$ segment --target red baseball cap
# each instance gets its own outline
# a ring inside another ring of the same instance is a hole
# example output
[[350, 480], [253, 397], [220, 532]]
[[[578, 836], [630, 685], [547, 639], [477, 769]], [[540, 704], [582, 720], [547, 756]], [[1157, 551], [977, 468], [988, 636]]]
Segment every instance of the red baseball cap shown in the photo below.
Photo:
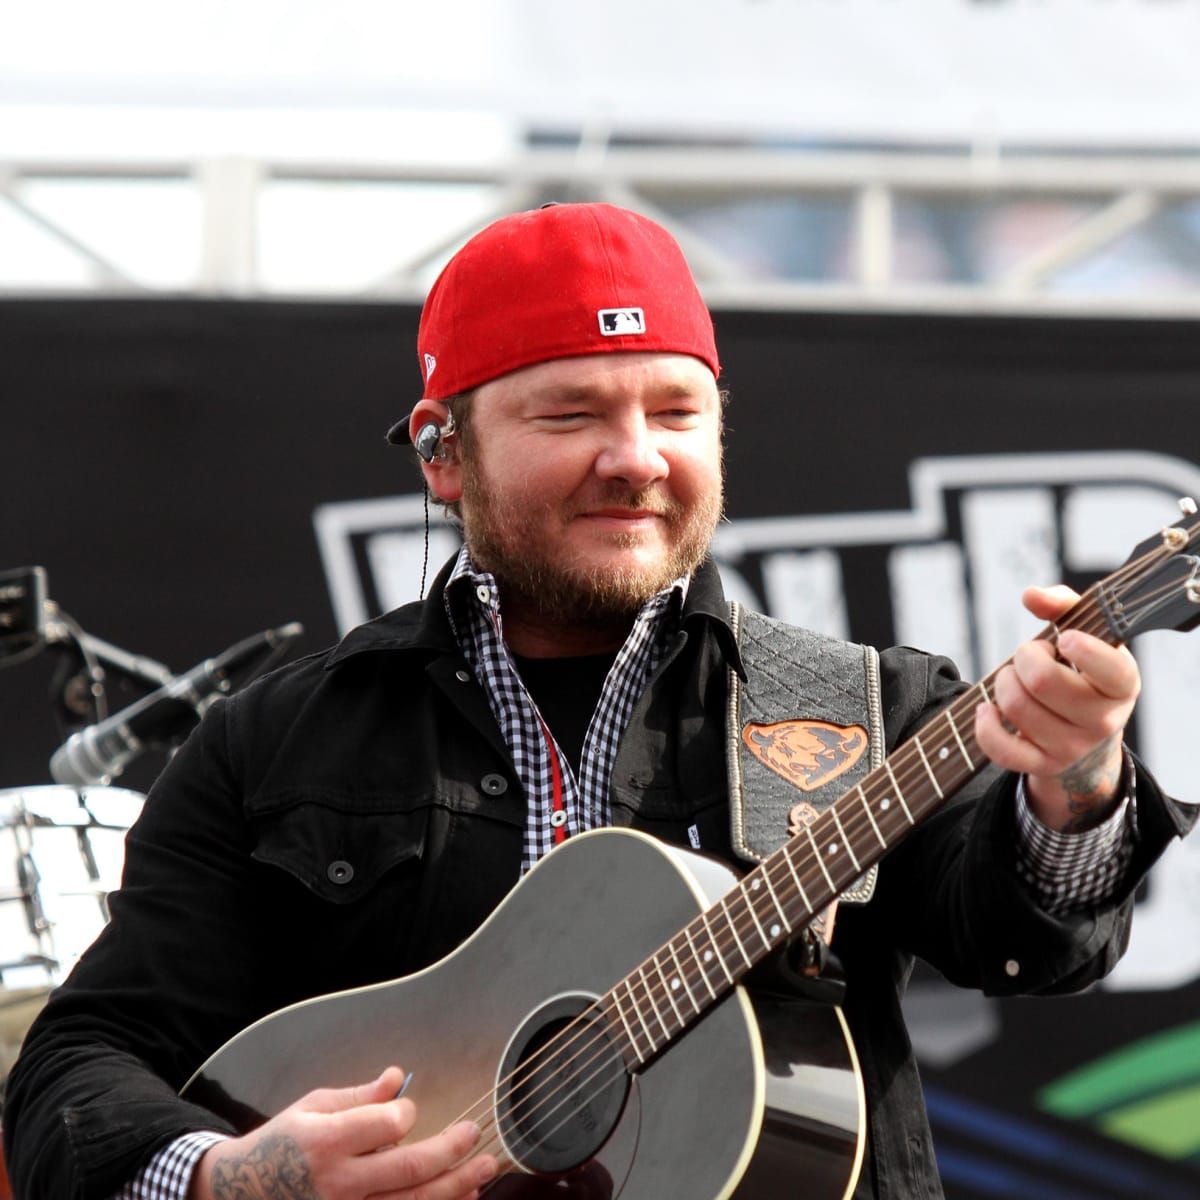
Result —
[[[689, 354], [704, 362], [716, 378], [720, 371], [711, 317], [676, 241], [662, 226], [632, 211], [599, 202], [552, 205], [500, 218], [469, 240], [450, 260], [430, 290], [422, 311], [418, 336], [418, 356], [426, 399], [447, 399], [522, 367], [559, 358], [607, 352], [655, 351]], [[389, 432], [389, 441], [408, 441], [406, 421]]]

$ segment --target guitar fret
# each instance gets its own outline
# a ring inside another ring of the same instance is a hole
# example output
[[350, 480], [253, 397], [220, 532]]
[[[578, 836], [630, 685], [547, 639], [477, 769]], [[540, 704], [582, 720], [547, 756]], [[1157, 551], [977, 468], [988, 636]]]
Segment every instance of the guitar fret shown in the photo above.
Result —
[[693, 959], [699, 966], [700, 976], [713, 1000], [717, 999], [717, 994], [708, 978], [708, 973], [704, 968], [690, 932], [690, 926], [684, 928], [684, 933], [688, 943]]
[[710, 947], [708, 953], [712, 954], [716, 959], [726, 977], [729, 984], [734, 984], [734, 979], [728, 968], [708, 920], [707, 915], [702, 913], [700, 918], [704, 924], [709, 939]]
[[634, 993], [628, 975], [625, 980], [626, 989], [632, 1003], [635, 1015], [645, 1034], [651, 1053], [654, 1050], [656, 1043], [642, 1014], [641, 1007]]
[[[753, 899], [743, 886], [743, 895], [746, 907], [749, 911], [753, 922], [765, 947], [771, 945], [755, 910]], [[754, 876], [756, 882], [758, 875]]]
[[848, 836], [845, 831], [835, 806], [831, 810], [834, 820], [837, 825], [840, 832], [847, 851], [857, 871], [861, 872], [862, 868], [856, 856], [855, 855]]
[[912, 740], [916, 746], [922, 762], [936, 792], [939, 800], [944, 799], [944, 795], [932, 770], [922, 745], [920, 737], [916, 737]]
[[672, 941], [667, 946], [677, 973], [676, 977], [680, 980], [694, 1011], [693, 1015], [699, 1012], [701, 1007], [697, 1002], [691, 988]]
[[883, 764], [896, 793], [896, 797], [902, 808], [910, 824], [915, 824], [914, 820], [905, 800], [890, 764], [889, 760], [885, 759]]
[[653, 960], [655, 968], [662, 983], [668, 1000], [681, 1028], [687, 1023], [679, 1010], [674, 998], [671, 982], [664, 973], [657, 954]]
[[724, 897], [718, 902], [724, 914], [731, 933], [740, 953], [744, 959], [747, 967], [751, 967], [753, 963], [746, 951], [734, 924]]
[[860, 799], [872, 828], [879, 843], [882, 848], [886, 848], [887, 844], [886, 840], [881, 833], [879, 828], [871, 811], [865, 792], [859, 784], [856, 789], [859, 795]]
[[948, 709], [946, 712], [947, 719], [959, 749], [968, 767], [971, 771], [975, 771], [975, 766], [958, 731], [957, 724], [954, 718], [952, 709]]
[[796, 886], [808, 912], [813, 913], [813, 907], [792, 860], [791, 854], [785, 849], [783, 855]]
[[641, 1052], [630, 1026], [614, 990], [611, 994], [612, 1006], [616, 1012], [624, 1029], [627, 1041], [640, 1063], [644, 1063], [645, 1059]]
[[638, 968], [638, 974], [646, 994], [647, 1002], [663, 1032], [669, 1041], [670, 1032], [657, 1005], [654, 1000], [647, 980], [645, 976], [645, 963]]
[[790, 929], [790, 925], [789, 920], [780, 903], [770, 879], [768, 871], [764, 867], [763, 872], [764, 881], [776, 909], [779, 914], [783, 929]]
[[831, 877], [825, 867], [821, 855], [820, 850], [812, 833], [811, 828], [806, 826], [805, 831], [813, 848], [814, 853], [819, 867], [827, 882], [832, 894], [836, 895], [838, 890]]

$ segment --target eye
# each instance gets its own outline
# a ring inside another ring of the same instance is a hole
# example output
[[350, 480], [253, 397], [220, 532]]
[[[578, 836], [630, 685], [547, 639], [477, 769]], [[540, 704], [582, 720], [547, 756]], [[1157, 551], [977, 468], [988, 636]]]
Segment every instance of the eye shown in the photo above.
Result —
[[689, 427], [697, 423], [702, 418], [702, 412], [695, 406], [681, 406], [677, 405], [659, 411], [656, 415], [656, 419], [672, 428]]

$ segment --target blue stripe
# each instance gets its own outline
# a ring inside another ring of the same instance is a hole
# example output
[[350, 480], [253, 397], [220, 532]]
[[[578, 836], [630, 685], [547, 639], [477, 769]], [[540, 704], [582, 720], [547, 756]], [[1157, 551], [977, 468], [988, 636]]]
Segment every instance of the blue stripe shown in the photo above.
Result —
[[1037, 1162], [1053, 1164], [1058, 1170], [1101, 1183], [1127, 1194], [1152, 1195], [1163, 1200], [1195, 1200], [1191, 1193], [1182, 1191], [1137, 1164], [1077, 1143], [1072, 1139], [927, 1085], [924, 1096], [931, 1119], [936, 1126], [974, 1137]]
[[963, 1152], [939, 1149], [937, 1156], [939, 1170], [944, 1181], [971, 1187], [977, 1192], [996, 1197], [1016, 1197], [1023, 1200], [1035, 1197], [1039, 1200], [1099, 1200], [1095, 1191], [1080, 1192], [1072, 1188], [1064, 1188], [1012, 1169], [993, 1160], [986, 1160]]

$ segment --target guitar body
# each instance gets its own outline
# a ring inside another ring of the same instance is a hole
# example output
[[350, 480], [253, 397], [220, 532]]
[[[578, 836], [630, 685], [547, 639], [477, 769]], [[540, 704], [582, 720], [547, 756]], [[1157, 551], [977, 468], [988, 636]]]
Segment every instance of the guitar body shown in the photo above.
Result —
[[[241, 1130], [250, 1129], [316, 1087], [357, 1084], [396, 1062], [412, 1076], [407, 1091], [420, 1115], [412, 1139], [431, 1135], [468, 1113], [483, 1128], [482, 1149], [503, 1150], [521, 1166], [486, 1189], [489, 1197], [657, 1200], [667, 1196], [744, 1200], [801, 1194], [812, 1200], [838, 1200], [851, 1194], [861, 1165], [865, 1128], [864, 1100], [854, 1052], [839, 1009], [734, 989], [684, 1034], [632, 1074], [591, 1034], [594, 1084], [582, 1104], [547, 1103], [541, 1124], [521, 1122], [537, 1105], [519, 1094], [508, 1109], [493, 1103], [499, 1081], [538, 1056], [539, 1039], [557, 1032], [738, 881], [729, 867], [630, 831], [599, 830], [573, 838], [542, 860], [468, 941], [445, 959], [408, 978], [306, 1001], [266, 1017], [229, 1041], [189, 1080], [182, 1095], [227, 1117]], [[539, 1084], [552, 1099], [564, 1096], [558, 1075]]]

